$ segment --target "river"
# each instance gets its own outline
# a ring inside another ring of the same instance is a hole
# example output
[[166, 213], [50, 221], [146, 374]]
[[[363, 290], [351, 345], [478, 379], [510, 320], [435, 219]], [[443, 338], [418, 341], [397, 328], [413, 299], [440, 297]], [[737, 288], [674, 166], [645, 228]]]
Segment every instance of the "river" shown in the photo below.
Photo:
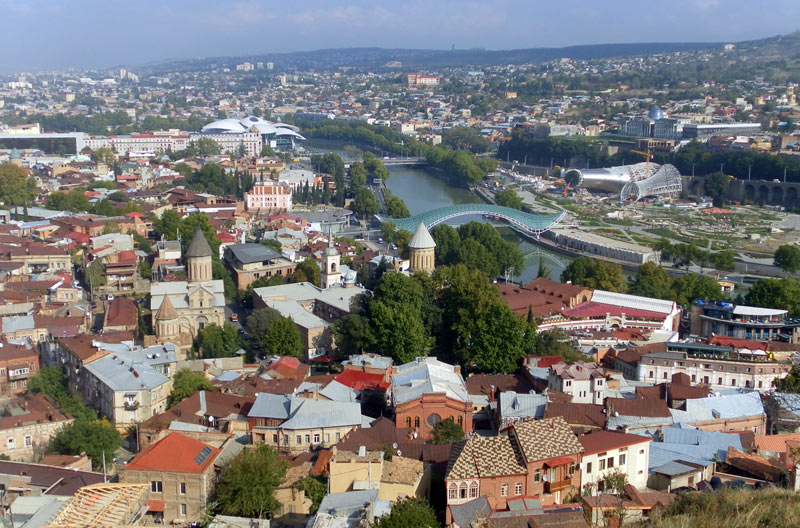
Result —
[[[393, 194], [404, 200], [412, 216], [429, 210], [456, 204], [481, 203], [481, 199], [469, 190], [451, 185], [445, 180], [424, 169], [400, 167], [390, 169], [390, 177], [384, 184]], [[515, 282], [527, 283], [536, 278], [541, 260], [550, 271], [552, 280], [559, 280], [562, 271], [569, 260], [563, 256], [550, 253], [531, 243], [507, 226], [496, 226], [499, 232], [504, 239], [516, 244], [525, 257], [525, 266], [521, 275], [513, 278]], [[343, 156], [343, 144], [336, 142], [311, 140], [306, 143], [306, 148], [315, 152], [333, 152]], [[456, 226], [471, 221], [486, 221], [483, 217], [477, 215], [456, 218], [446, 223]]]

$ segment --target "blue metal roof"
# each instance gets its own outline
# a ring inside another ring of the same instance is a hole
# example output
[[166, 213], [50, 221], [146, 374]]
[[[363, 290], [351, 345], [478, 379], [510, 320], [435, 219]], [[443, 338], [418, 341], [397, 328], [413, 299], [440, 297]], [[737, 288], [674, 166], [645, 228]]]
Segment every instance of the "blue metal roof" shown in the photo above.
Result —
[[567, 214], [563, 212], [546, 215], [533, 214], [506, 207], [488, 204], [465, 204], [461, 205], [454, 205], [432, 210], [407, 218], [401, 218], [397, 219], [383, 216], [376, 216], [381, 223], [390, 221], [395, 223], [397, 230], [402, 229], [413, 233], [422, 221], [428, 229], [453, 218], [469, 215], [492, 215], [507, 221], [517, 228], [537, 236], [555, 226]]

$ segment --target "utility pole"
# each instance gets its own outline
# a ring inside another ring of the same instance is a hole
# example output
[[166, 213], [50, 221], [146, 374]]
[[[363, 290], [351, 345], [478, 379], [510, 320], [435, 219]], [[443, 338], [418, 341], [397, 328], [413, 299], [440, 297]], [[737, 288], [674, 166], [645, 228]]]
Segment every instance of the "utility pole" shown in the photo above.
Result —
[[752, 180], [751, 179], [751, 171], [752, 165], [748, 165], [748, 181]]
[[695, 175], [695, 165], [693, 162], [692, 167], [692, 177], [696, 176]]

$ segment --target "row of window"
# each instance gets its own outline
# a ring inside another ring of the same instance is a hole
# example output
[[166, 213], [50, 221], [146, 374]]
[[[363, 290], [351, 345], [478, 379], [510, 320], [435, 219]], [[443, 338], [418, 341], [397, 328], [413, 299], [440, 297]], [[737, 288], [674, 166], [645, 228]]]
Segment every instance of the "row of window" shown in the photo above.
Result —
[[[163, 481], [155, 481], [151, 481], [151, 493], [163, 493]], [[178, 485], [178, 493], [182, 495], [186, 495], [186, 483], [181, 481]]]
[[[615, 467], [615, 457], [601, 458], [605, 456], [608, 452], [598, 453], [599, 462], [598, 460], [598, 470], [610, 469]], [[621, 467], [626, 464], [626, 453], [621, 453], [618, 458], [617, 465]], [[588, 462], [586, 466], [586, 472], [591, 475], [593, 467], [593, 462]], [[643, 449], [638, 452], [641, 455], [645, 454]], [[623, 448], [620, 450], [625, 450], [628, 448]]]
[[[703, 376], [703, 383], [708, 384], [710, 383], [710, 376]], [[723, 377], [717, 377], [717, 385], [723, 385], [724, 383]], [[730, 385], [733, 387], [737, 387], [737, 381], [734, 377], [731, 381]], [[745, 388], [750, 388], [751, 384], [750, 380], [745, 380], [744, 385]], [[691, 377], [691, 382], [696, 384], [696, 375], [693, 374]], [[654, 371], [650, 370], [649, 373], [649, 378], [655, 378]], [[668, 373], [664, 371], [663, 376], [663, 380], [668, 380]], [[757, 385], [759, 389], [763, 387], [763, 381], [758, 381]]]
[[[713, 367], [711, 364], [705, 364], [691, 363], [688, 367], [697, 368], [701, 368], [712, 371]], [[685, 361], [673, 361], [673, 367], [679, 366], [683, 367], [687, 366]], [[743, 367], [744, 372], [751, 373], [752, 371], [752, 367]], [[738, 372], [738, 366], [731, 366], [731, 372]], [[717, 365], [717, 370], [724, 370], [724, 365]], [[669, 366], [670, 361], [664, 360], [663, 363], [664, 366]], [[759, 367], [757, 373], [764, 373], [764, 368]], [[654, 364], [656, 360], [650, 359], [648, 364]], [[771, 367], [771, 373], [775, 373], [776, 369]]]
[[[320, 444], [322, 436], [319, 432], [314, 434], [296, 435], [296, 445], [311, 444], [313, 439], [313, 444]], [[324, 433], [325, 443], [329, 444], [331, 440], [330, 433]], [[289, 445], [289, 435], [283, 435], [283, 445]], [[276, 432], [273, 436], [273, 443], [277, 445], [279, 442], [279, 436]], [[338, 442], [341, 440], [341, 432], [335, 432], [335, 441]]]
[[[440, 420], [441, 422], [441, 417], [437, 414], [432, 414], [427, 421], [429, 426], [435, 426]], [[418, 416], [413, 418], [413, 428], [420, 428], [420, 417]], [[457, 425], [463, 429], [463, 416], [458, 416], [456, 420]], [[406, 427], [411, 429], [412, 425], [412, 419], [410, 416], [406, 418]]]
[[[7, 450], [16, 450], [16, 439], [10, 436], [7, 440]], [[32, 447], [32, 435], [24, 435], [24, 447], [28, 448]]]

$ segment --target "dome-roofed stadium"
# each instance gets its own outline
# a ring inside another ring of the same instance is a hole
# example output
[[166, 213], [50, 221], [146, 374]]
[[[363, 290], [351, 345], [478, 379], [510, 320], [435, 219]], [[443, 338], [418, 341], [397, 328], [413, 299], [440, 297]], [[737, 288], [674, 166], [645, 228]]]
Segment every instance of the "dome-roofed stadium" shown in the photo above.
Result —
[[284, 123], [268, 121], [256, 116], [248, 116], [241, 119], [231, 118], [223, 119], [215, 121], [206, 125], [201, 129], [201, 133], [206, 134], [239, 134], [249, 132], [257, 132], [262, 135], [265, 144], [269, 144], [271, 140], [275, 142], [277, 147], [293, 147], [296, 141], [305, 141], [305, 137], [298, 133], [299, 129], [295, 126]]

